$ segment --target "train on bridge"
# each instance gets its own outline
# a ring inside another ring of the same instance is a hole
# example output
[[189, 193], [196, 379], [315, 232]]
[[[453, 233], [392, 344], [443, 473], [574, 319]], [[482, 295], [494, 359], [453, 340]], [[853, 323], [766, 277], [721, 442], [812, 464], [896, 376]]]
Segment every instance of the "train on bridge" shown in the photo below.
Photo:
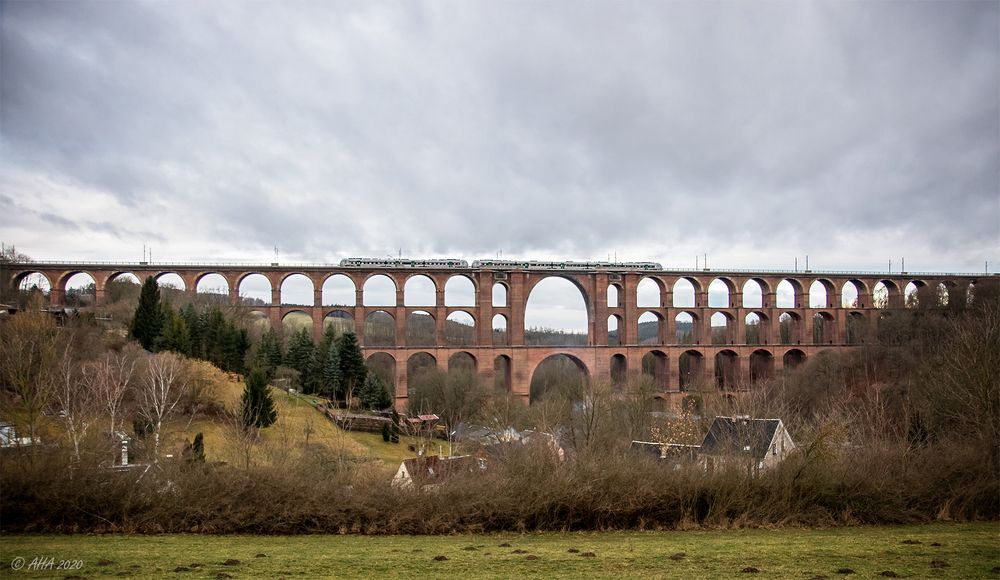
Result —
[[[472, 269], [495, 270], [581, 271], [662, 271], [661, 263], [650, 262], [567, 261], [509, 260], [496, 260], [476, 260], [472, 262]], [[339, 262], [340, 267], [349, 268], [422, 269], [428, 268], [459, 269], [469, 269], [469, 263], [462, 259], [415, 259], [393, 258], [345, 258]]]

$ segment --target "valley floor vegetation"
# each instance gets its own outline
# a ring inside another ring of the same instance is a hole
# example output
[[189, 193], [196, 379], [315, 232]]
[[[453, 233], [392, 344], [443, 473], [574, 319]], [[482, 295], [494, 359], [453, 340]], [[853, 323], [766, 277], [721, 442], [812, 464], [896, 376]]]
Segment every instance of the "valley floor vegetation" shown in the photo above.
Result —
[[[351, 334], [326, 337], [315, 344], [302, 333], [281, 337], [216, 306], [161, 306], [132, 292], [131, 307], [111, 306], [135, 314], [129, 328], [107, 328], [84, 316], [60, 325], [36, 306], [0, 320], [1, 419], [15, 422], [26, 443], [0, 450], [1, 528], [7, 548], [22, 533], [458, 534], [910, 524], [937, 521], [998, 521], [1000, 504], [1000, 291], [983, 283], [969, 303], [886, 310], [861, 348], [819, 355], [773, 379], [723, 392], [714, 385], [695, 385], [676, 412], [656, 412], [652, 383], [639, 374], [618, 389], [556, 369], [538, 379], [538, 398], [529, 406], [483, 383], [469, 370], [446, 372], [430, 368], [412, 377], [411, 410], [439, 414], [449, 430], [472, 424], [501, 435], [511, 428], [549, 434], [525, 444], [459, 448], [484, 457], [487, 469], [453, 474], [434, 488], [394, 486], [391, 477], [399, 461], [421, 445], [442, 450], [447, 441], [403, 437], [397, 444], [339, 430], [311, 406], [319, 399], [361, 413], [388, 405], [377, 368], [366, 368]], [[782, 418], [799, 449], [774, 468], [759, 472], [738, 461], [709, 471], [692, 462], [663, 461], [629, 450], [631, 440], [696, 444], [715, 415]], [[118, 447], [129, 438], [138, 467], [121, 467]], [[262, 386], [262, 380], [292, 384], [307, 397]], [[564, 453], [554, 453], [550, 441], [559, 441]]]
[[104, 535], [0, 536], [1, 565], [8, 570], [14, 558], [24, 558], [24, 568], [12, 577], [39, 578], [65, 578], [67, 571], [25, 569], [34, 558], [79, 562], [81, 567], [71, 573], [90, 578], [117, 577], [246, 577], [403, 578], [426, 577], [497, 578], [529, 577], [550, 578], [638, 577], [645, 578], [724, 578], [728, 577], [839, 578], [905, 577], [910, 578], [978, 578], [996, 576], [1000, 565], [1000, 550], [996, 543], [997, 527], [990, 523], [818, 529], [799, 528], [668, 532], [605, 532], [362, 537], [349, 535], [275, 536], [198, 536], [186, 534], [147, 536]]

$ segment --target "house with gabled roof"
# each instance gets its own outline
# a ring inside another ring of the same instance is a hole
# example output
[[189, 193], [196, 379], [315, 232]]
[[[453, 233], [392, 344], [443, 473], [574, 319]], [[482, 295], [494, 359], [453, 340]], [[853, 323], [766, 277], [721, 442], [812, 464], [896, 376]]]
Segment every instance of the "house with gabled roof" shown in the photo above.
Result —
[[451, 457], [439, 456], [420, 456], [403, 460], [397, 470], [392, 482], [393, 487], [409, 488], [415, 485], [426, 491], [438, 486], [451, 477], [464, 473], [474, 473], [486, 470], [486, 459], [472, 456], [459, 456]]
[[742, 415], [732, 417], [716, 417], [698, 450], [699, 461], [707, 471], [726, 466], [744, 466], [754, 474], [778, 464], [796, 448], [795, 444], [784, 425], [780, 419], [757, 419]]

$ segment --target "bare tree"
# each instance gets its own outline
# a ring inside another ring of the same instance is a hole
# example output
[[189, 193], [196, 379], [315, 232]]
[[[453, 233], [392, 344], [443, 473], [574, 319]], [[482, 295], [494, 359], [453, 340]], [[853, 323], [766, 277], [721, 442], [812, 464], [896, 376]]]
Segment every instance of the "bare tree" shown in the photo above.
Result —
[[52, 401], [54, 368], [58, 357], [60, 336], [54, 323], [48, 315], [36, 309], [30, 309], [0, 323], [0, 371], [3, 381], [19, 398], [29, 435], [32, 440], [36, 440], [38, 420], [42, 412]]
[[54, 399], [59, 405], [66, 432], [73, 446], [73, 454], [76, 461], [80, 462], [80, 445], [90, 427], [95, 421], [100, 403], [91, 384], [82, 380], [80, 366], [73, 356], [72, 341], [66, 341], [59, 350], [59, 357], [53, 373]]
[[178, 355], [168, 352], [162, 352], [149, 357], [139, 384], [139, 398], [140, 411], [154, 428], [154, 447], [153, 460], [157, 463], [163, 422], [170, 415], [181, 399], [187, 388], [187, 378], [185, 374], [185, 361]]
[[109, 433], [113, 435], [118, 426], [118, 413], [121, 406], [126, 392], [132, 383], [136, 364], [136, 356], [134, 352], [127, 351], [120, 353], [108, 353], [101, 359], [84, 367], [84, 379], [110, 417], [110, 426]]

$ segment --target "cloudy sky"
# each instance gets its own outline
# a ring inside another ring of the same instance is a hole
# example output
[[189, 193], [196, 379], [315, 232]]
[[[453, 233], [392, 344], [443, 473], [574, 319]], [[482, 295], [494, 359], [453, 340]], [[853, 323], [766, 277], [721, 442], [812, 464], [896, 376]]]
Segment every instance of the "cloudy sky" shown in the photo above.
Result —
[[139, 260], [145, 243], [156, 260], [272, 260], [275, 245], [282, 261], [332, 262], [346, 256], [430, 256], [586, 259], [655, 260], [669, 267], [693, 267], [696, 255], [708, 254], [709, 266], [790, 268], [808, 254], [813, 269], [884, 269], [904, 256], [909, 270], [982, 271], [986, 260], [1000, 270], [1000, 3], [994, 1], [848, 2], [193, 2], [39, 1], [2, 2], [0, 57], [0, 240], [36, 258]]

